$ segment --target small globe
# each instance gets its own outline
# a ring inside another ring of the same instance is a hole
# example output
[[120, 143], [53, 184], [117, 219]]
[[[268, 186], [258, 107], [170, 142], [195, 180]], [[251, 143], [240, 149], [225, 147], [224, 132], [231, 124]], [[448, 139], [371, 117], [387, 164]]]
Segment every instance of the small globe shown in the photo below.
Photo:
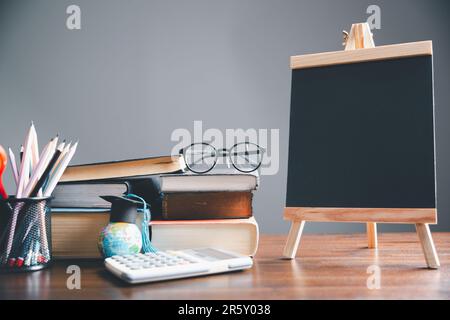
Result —
[[125, 223], [111, 223], [103, 229], [100, 235], [98, 245], [100, 251], [105, 258], [117, 255], [123, 255], [139, 253], [142, 248], [142, 236], [140, 230], [135, 224]]

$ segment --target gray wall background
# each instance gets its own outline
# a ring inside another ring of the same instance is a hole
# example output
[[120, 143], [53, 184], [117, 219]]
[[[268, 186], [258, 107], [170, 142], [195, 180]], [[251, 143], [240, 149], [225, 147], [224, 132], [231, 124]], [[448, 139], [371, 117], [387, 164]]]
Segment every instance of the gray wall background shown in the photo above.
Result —
[[[289, 57], [293, 55], [335, 50], [341, 50], [341, 32], [353, 23], [367, 20], [366, 8], [371, 4], [380, 5], [382, 12], [382, 29], [374, 31], [377, 45], [432, 39], [434, 43], [439, 225], [432, 230], [450, 231], [450, 149], [449, 145], [450, 57], [450, 3], [446, 0], [397, 0], [393, 1], [329, 0], [239, 0], [162, 0], [158, 1], [80, 0], [11, 0], [0, 3], [0, 143], [4, 146], [19, 146], [31, 119], [35, 122], [42, 143], [58, 132], [67, 139], [80, 139], [80, 146], [73, 163], [82, 163], [168, 154], [175, 143], [169, 140], [175, 128], [193, 129], [193, 120], [203, 120], [204, 128], [280, 128], [280, 172], [274, 176], [264, 176], [259, 190], [255, 196], [255, 214], [263, 232], [272, 233], [287, 232], [288, 224], [282, 220], [286, 183], [290, 91]], [[306, 227], [307, 232], [351, 232], [364, 231], [364, 226], [357, 224], [311, 224]], [[71, 4], [80, 5], [82, 13], [82, 29], [77, 31], [66, 30], [66, 7]], [[382, 225], [380, 231], [413, 230], [410, 226], [392, 226]], [[12, 179], [9, 170], [5, 178], [7, 186], [12, 190]]]

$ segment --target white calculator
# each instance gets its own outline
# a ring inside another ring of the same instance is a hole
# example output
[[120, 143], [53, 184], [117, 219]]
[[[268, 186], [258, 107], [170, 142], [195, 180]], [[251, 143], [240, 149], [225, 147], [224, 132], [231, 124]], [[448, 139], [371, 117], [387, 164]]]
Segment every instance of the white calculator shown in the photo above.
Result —
[[200, 249], [190, 249], [174, 251], [160, 251], [156, 253], [150, 253], [119, 256], [115, 256], [105, 259], [105, 265], [107, 269], [115, 275], [127, 282], [132, 283], [137, 283], [152, 282], [173, 279], [183, 278], [234, 271], [252, 268], [253, 262], [250, 257], [241, 255], [223, 250], [208, 248], [202, 248]]

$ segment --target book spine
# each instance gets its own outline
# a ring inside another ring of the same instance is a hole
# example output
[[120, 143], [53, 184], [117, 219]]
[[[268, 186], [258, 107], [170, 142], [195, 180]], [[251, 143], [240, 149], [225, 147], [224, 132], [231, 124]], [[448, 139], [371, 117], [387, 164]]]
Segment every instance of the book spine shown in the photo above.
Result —
[[252, 216], [252, 192], [184, 192], [180, 193], [165, 193], [163, 197], [162, 210], [163, 218], [167, 220], [187, 220], [210, 219], [227, 219], [248, 218]]

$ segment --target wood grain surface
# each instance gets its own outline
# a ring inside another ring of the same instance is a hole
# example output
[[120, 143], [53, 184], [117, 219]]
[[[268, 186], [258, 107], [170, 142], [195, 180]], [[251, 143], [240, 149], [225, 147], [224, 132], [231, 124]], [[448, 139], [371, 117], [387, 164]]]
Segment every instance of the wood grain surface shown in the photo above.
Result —
[[295, 56], [291, 56], [290, 63], [291, 69], [299, 69], [328, 66], [333, 65], [355, 63], [384, 60], [389, 59], [404, 58], [420, 56], [432, 55], [433, 51], [432, 46], [432, 41], [423, 41], [418, 42], [379, 46], [374, 48], [357, 49], [359, 50], [342, 51], [328, 52]]
[[[290, 261], [281, 259], [286, 236], [262, 236], [254, 267], [250, 270], [241, 272], [133, 286], [127, 285], [106, 272], [101, 261], [57, 261], [51, 269], [27, 274], [0, 274], [0, 299], [7, 299], [450, 299], [450, 233], [433, 233], [437, 251], [441, 260], [441, 268], [437, 270], [427, 270], [417, 233], [381, 233], [379, 237], [379, 246], [377, 250], [367, 248], [367, 239], [365, 234], [344, 235], [304, 235], [297, 258]], [[66, 268], [74, 264], [81, 266], [81, 290], [68, 290], [66, 286], [67, 277]], [[381, 267], [381, 288], [377, 290], [369, 290], [366, 285], [368, 277], [367, 268], [372, 265]]]
[[287, 207], [284, 211], [284, 219], [289, 220], [314, 221], [317, 222], [357, 222], [402, 223], [409, 223], [413, 224], [418, 223], [437, 224], [437, 210], [434, 208], [357, 208], [307, 207]]

